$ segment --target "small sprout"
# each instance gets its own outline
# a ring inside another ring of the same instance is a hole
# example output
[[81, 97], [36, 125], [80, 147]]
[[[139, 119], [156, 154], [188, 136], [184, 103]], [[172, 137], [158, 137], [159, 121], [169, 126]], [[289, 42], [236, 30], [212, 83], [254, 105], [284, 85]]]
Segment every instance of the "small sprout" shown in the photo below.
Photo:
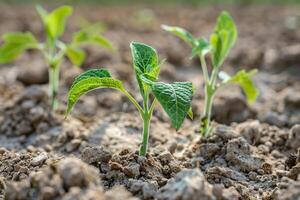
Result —
[[109, 49], [113, 49], [113, 48], [109, 41], [99, 34], [101, 33], [92, 25], [72, 34], [72, 42], [66, 43], [60, 40], [65, 30], [67, 20], [74, 10], [69, 6], [62, 6], [49, 13], [39, 5], [36, 9], [43, 23], [46, 36], [46, 42], [40, 42], [32, 35], [34, 34], [28, 32], [24, 33], [20, 32], [14, 33], [7, 33], [2, 36], [4, 42], [0, 49], [0, 63], [8, 63], [18, 58], [25, 50], [32, 49], [37, 49], [41, 51], [49, 67], [49, 95], [51, 107], [54, 110], [57, 106], [57, 95], [59, 83], [59, 74], [60, 66], [65, 56], [76, 66], [81, 66], [86, 56], [85, 52], [81, 48], [82, 45], [87, 44], [93, 44], [102, 46]]
[[130, 43], [133, 61], [133, 65], [140, 93], [143, 99], [142, 105], [140, 105], [130, 93], [124, 88], [123, 83], [119, 80], [112, 78], [109, 72], [105, 69], [95, 69], [89, 70], [76, 77], [70, 89], [68, 97], [68, 104], [66, 112], [66, 116], [70, 113], [77, 100], [85, 93], [95, 89], [104, 88], [110, 88], [115, 89], [123, 93], [133, 104], [137, 109], [143, 121], [143, 137], [141, 146], [139, 152], [140, 155], [145, 156], [147, 152], [150, 123], [154, 108], [158, 101], [170, 118], [173, 126], [176, 130], [180, 128], [186, 115], [192, 116], [191, 108], [191, 104], [193, 92], [193, 87], [191, 82], [175, 82], [170, 84], [158, 81], [158, 78], [160, 70], [157, 53], [155, 49], [145, 44], [134, 42]]
[[[245, 93], [247, 100], [251, 103], [255, 101], [259, 93], [251, 78], [258, 70], [253, 70], [249, 72], [242, 70], [238, 72], [233, 76], [229, 76], [226, 72], [220, 71], [221, 67], [230, 50], [233, 46], [237, 37], [237, 30], [234, 22], [229, 13], [223, 11], [218, 18], [213, 32], [210, 37], [210, 40], [200, 37], [201, 38], [196, 38], [190, 33], [182, 28], [163, 25], [161, 28], [177, 36], [182, 39], [192, 47], [192, 56], [198, 56], [200, 59], [205, 85], [205, 103], [203, 112], [200, 123], [200, 128], [202, 135], [206, 137], [209, 136], [212, 131], [211, 122], [211, 114], [213, 99], [218, 89], [230, 83], [239, 84]], [[210, 55], [212, 66], [211, 74], [208, 70], [205, 57], [208, 53]], [[221, 81], [217, 81], [219, 77]]]

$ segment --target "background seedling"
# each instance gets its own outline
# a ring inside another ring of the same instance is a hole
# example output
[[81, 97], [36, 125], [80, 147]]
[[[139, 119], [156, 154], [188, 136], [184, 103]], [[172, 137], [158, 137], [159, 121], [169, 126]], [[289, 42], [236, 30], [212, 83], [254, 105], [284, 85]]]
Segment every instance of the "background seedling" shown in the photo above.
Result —
[[93, 44], [102, 46], [111, 49], [113, 48], [109, 41], [102, 36], [96, 26], [90, 25], [73, 34], [71, 42], [65, 43], [59, 39], [63, 35], [68, 17], [72, 14], [73, 10], [71, 6], [62, 6], [49, 13], [40, 6], [37, 6], [36, 9], [42, 20], [46, 36], [46, 41], [39, 43], [37, 39], [29, 32], [23, 33], [19, 32], [15, 33], [8, 33], [2, 36], [4, 43], [0, 48], [0, 63], [6, 63], [15, 59], [27, 49], [37, 49], [41, 51], [49, 67], [49, 95], [51, 107], [54, 110], [57, 106], [57, 102], [56, 98], [59, 85], [59, 76], [60, 66], [65, 56], [67, 56], [72, 63], [77, 66], [80, 66], [86, 57], [85, 53], [81, 48], [82, 45], [87, 44]]
[[[133, 42], [130, 46], [132, 51], [133, 65], [140, 93], [143, 99], [142, 107], [135, 99], [124, 87], [121, 81], [111, 77], [110, 73], [105, 69], [95, 69], [87, 71], [82, 74], [75, 79], [70, 89], [68, 97], [68, 105], [66, 115], [70, 113], [74, 105], [80, 97], [83, 94], [92, 90], [102, 88], [110, 88], [118, 90], [124, 94], [134, 105], [137, 109], [143, 121], [143, 128], [142, 143], [139, 152], [140, 155], [145, 156], [147, 151], [150, 123], [154, 108], [158, 101], [171, 119], [172, 125], [174, 128], [178, 129], [182, 126], [183, 121], [187, 114], [191, 114], [189, 111], [193, 93], [193, 87], [191, 82], [175, 82], [170, 84], [157, 81], [159, 76], [160, 68], [158, 61], [158, 56], [155, 49], [145, 44]], [[153, 99], [151, 102], [150, 95], [151, 93], [153, 95]]]
[[[237, 37], [237, 30], [234, 22], [229, 13], [223, 11], [218, 18], [213, 32], [210, 36], [210, 40], [209, 41], [202, 37], [196, 38], [189, 32], [179, 27], [174, 27], [162, 25], [163, 29], [174, 34], [182, 39], [192, 47], [192, 56], [199, 56], [203, 73], [205, 85], [205, 104], [203, 113], [201, 119], [200, 126], [202, 135], [206, 137], [212, 132], [211, 122], [211, 114], [213, 99], [218, 89], [230, 83], [234, 83], [239, 84], [245, 93], [248, 101], [250, 102], [254, 102], [258, 96], [258, 92], [251, 78], [256, 72], [255, 70], [248, 72], [244, 70], [238, 71], [235, 75], [230, 77], [227, 73], [220, 71], [220, 69], [224, 61], [235, 42]], [[208, 70], [205, 57], [208, 53], [210, 55], [212, 66], [211, 74]], [[218, 83], [218, 78], [221, 80]]]

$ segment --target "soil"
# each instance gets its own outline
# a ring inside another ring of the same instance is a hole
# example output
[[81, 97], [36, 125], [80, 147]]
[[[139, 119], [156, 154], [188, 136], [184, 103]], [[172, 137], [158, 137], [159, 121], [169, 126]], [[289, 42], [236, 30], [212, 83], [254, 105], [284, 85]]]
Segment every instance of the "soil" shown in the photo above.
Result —
[[[236, 200], [240, 199], [287, 200], [300, 199], [300, 22], [299, 7], [267, 6], [196, 7], [154, 6], [146, 7], [132, 6], [98, 7], [78, 6], [68, 26], [64, 39], [69, 40], [71, 32], [78, 27], [79, 16], [83, 16], [91, 21], [102, 21], [106, 27], [105, 36], [110, 39], [118, 50], [113, 52], [93, 47], [86, 47], [87, 57], [82, 69], [73, 68], [67, 60], [63, 63], [62, 68], [59, 97], [60, 106], [56, 112], [50, 111], [47, 95], [47, 69], [38, 52], [32, 51], [28, 52], [13, 63], [0, 65], [0, 199], [17, 200], [37, 199], [90, 200], [144, 199], [175, 200], [205, 199], [210, 200]], [[94, 91], [81, 98], [70, 117], [64, 120], [67, 92], [74, 77], [84, 70], [98, 66], [107, 66], [114, 76], [124, 81], [126, 87], [140, 100], [134, 79], [129, 46], [129, 41], [138, 41], [148, 43], [157, 49], [161, 59], [166, 58], [161, 74], [161, 79], [167, 81], [192, 81], [196, 87], [193, 102], [194, 120], [186, 119], [181, 129], [177, 132], [170, 127], [169, 119], [158, 105], [151, 123], [149, 151], [146, 157], [139, 156], [137, 150], [141, 139], [142, 123], [137, 112], [124, 96], [117, 92], [109, 90]], [[218, 93], [215, 99], [213, 109], [213, 135], [206, 139], [199, 136], [199, 118], [204, 100], [202, 75], [198, 60], [190, 58], [190, 48], [178, 39], [160, 30], [160, 24], [178, 25], [186, 28], [196, 35], [208, 35], [212, 29], [216, 17], [222, 9], [229, 10], [236, 22], [239, 30], [239, 38], [224, 66], [224, 70], [232, 74], [239, 69], [260, 69], [254, 80], [261, 93], [256, 103], [248, 105], [243, 94], [238, 86], [230, 86]], [[0, 5], [0, 34], [10, 31], [33, 31], [41, 40], [43, 31], [38, 17], [29, 6], [16, 6]], [[152, 14], [149, 21], [144, 18], [145, 13]]]

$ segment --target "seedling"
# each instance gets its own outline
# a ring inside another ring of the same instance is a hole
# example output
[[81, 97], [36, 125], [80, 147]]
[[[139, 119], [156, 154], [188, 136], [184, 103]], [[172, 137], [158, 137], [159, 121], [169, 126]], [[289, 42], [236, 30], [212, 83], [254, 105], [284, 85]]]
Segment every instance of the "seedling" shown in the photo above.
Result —
[[[237, 30], [234, 22], [229, 13], [223, 11], [218, 18], [213, 32], [210, 36], [210, 41], [202, 37], [196, 38], [190, 33], [182, 28], [162, 25], [162, 28], [167, 31], [174, 34], [182, 39], [192, 47], [192, 55], [200, 58], [201, 65], [205, 84], [205, 104], [203, 113], [200, 122], [200, 130], [203, 136], [207, 137], [212, 132], [211, 119], [211, 114], [213, 99], [218, 89], [230, 83], [235, 83], [240, 85], [250, 103], [255, 101], [259, 93], [251, 79], [253, 75], [258, 71], [256, 69], [249, 72], [242, 70], [238, 72], [233, 76], [230, 77], [226, 72], [220, 70], [221, 67], [230, 50], [236, 41], [237, 35]], [[208, 54], [210, 54], [212, 69], [210, 74], [208, 70], [205, 57]], [[221, 81], [217, 81], [219, 77]]]
[[36, 9], [43, 22], [46, 37], [46, 41], [39, 43], [32, 33], [28, 32], [22, 33], [23, 32], [9, 33], [3, 35], [4, 44], [0, 48], [0, 63], [6, 63], [16, 59], [19, 56], [26, 50], [31, 49], [37, 49], [41, 51], [49, 68], [49, 96], [51, 107], [54, 110], [57, 106], [57, 95], [59, 83], [59, 76], [60, 66], [65, 56], [76, 66], [80, 66], [86, 57], [85, 53], [81, 48], [82, 45], [87, 44], [93, 44], [102, 46], [112, 50], [112, 46], [109, 41], [102, 36], [96, 26], [90, 25], [77, 32], [73, 33], [71, 42], [65, 43], [60, 40], [62, 35], [63, 35], [68, 17], [72, 14], [73, 10], [71, 6], [62, 6], [49, 13], [39, 5]]
[[82, 95], [92, 90], [102, 88], [110, 88], [115, 89], [123, 93], [133, 104], [137, 109], [143, 121], [143, 128], [142, 143], [140, 147], [139, 153], [141, 156], [145, 156], [147, 152], [149, 133], [150, 121], [156, 104], [158, 101], [170, 118], [173, 126], [176, 130], [180, 128], [187, 114], [191, 115], [190, 108], [193, 92], [193, 87], [191, 82], [175, 82], [170, 84], [162, 82], [158, 82], [158, 78], [160, 70], [157, 53], [155, 49], [145, 44], [134, 42], [130, 44], [132, 54], [134, 71], [139, 88], [143, 101], [141, 106], [137, 101], [124, 87], [121, 81], [111, 77], [110, 73], [105, 69], [95, 69], [89, 70], [76, 77], [70, 89], [68, 97], [68, 105], [66, 113], [66, 117], [70, 113], [74, 105], [80, 97]]

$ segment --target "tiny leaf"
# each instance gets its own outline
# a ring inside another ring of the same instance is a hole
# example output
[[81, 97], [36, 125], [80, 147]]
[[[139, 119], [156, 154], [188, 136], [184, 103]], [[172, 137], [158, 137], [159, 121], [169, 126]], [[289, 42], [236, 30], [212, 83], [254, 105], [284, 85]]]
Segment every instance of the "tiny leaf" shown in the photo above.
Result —
[[189, 117], [189, 118], [193, 120], [194, 116], [193, 114], [192, 107], [189, 108], [191, 109], [189, 109], [187, 114]]
[[184, 29], [179, 27], [173, 26], [162, 25], [161, 28], [166, 31], [171, 33], [177, 36], [193, 47], [196, 47], [197, 45], [197, 43], [195, 39], [191, 33]]
[[212, 46], [212, 56], [213, 66], [215, 67], [219, 67], [224, 61], [230, 50], [234, 44], [236, 40], [237, 36], [237, 30], [234, 22], [228, 12], [223, 11], [220, 15], [217, 20], [217, 23], [213, 33], [210, 38], [210, 42]]
[[246, 70], [242, 70], [238, 72], [235, 75], [228, 80], [228, 82], [235, 83], [239, 84], [243, 90], [247, 98], [247, 101], [251, 103], [253, 103], [256, 99], [259, 94], [259, 92], [251, 78], [257, 71], [258, 70], [252, 70], [249, 72], [244, 71]]
[[84, 51], [78, 47], [72, 46], [74, 45], [69, 45], [68, 47], [67, 45], [66, 54], [67, 56], [73, 64], [77, 66], [81, 66], [86, 56]]
[[169, 84], [161, 82], [156, 82], [151, 85], [151, 88], [153, 92], [153, 93], [164, 109], [170, 118], [171, 118], [172, 126], [177, 130], [180, 128], [184, 120], [190, 109], [193, 93], [193, 88], [192, 83], [188, 82], [175, 82], [171, 84]]
[[[72, 14], [73, 11], [72, 7], [68, 6], [62, 6], [52, 11], [46, 18], [46, 25], [48, 32], [52, 38], [56, 38], [59, 37], [64, 33], [66, 21], [68, 17]], [[44, 20], [44, 14], [40, 14], [42, 16], [43, 22]], [[43, 10], [42, 13], [44, 13]]]
[[38, 42], [35, 38], [31, 33], [27, 32], [28, 33], [8, 33], [4, 35], [3, 36], [4, 43], [0, 48], [0, 62], [3, 63], [9, 62], [17, 58], [24, 50], [28, 49], [37, 48], [38, 46]]

